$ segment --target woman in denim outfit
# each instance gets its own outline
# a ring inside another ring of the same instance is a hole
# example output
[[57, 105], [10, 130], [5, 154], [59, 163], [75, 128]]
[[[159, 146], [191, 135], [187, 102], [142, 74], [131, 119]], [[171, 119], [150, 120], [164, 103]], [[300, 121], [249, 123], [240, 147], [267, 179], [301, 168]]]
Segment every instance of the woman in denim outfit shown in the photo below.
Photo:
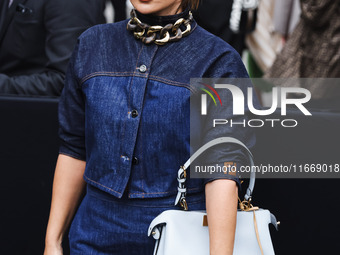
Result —
[[[199, 0], [130, 0], [136, 10], [135, 14], [143, 24], [165, 26], [183, 18], [190, 23], [191, 29], [187, 36], [160, 45], [134, 36], [133, 25], [127, 30], [128, 20], [113, 24], [95, 26], [81, 35], [69, 65], [65, 85], [59, 107], [59, 112], [61, 147], [55, 173], [50, 217], [47, 230], [45, 254], [62, 254], [62, 239], [72, 220], [69, 237], [71, 254], [153, 254], [154, 239], [147, 236], [147, 230], [151, 220], [164, 210], [180, 208], [173, 205], [177, 192], [177, 169], [190, 157], [189, 113], [190, 77], [248, 77], [238, 54], [228, 44], [199, 27], [190, 17], [189, 9], [197, 5]], [[238, 178], [227, 174], [223, 179], [187, 179], [188, 205], [190, 210], [207, 209], [209, 225], [211, 254], [232, 254], [236, 221]], [[248, 129], [224, 128], [223, 133], [214, 135], [233, 136], [251, 147], [255, 141], [254, 135]], [[232, 161], [241, 164], [242, 152], [230, 149], [213, 154], [217, 163]], [[87, 192], [78, 208], [86, 186]], [[231, 112], [226, 112], [226, 117], [232, 117]]]

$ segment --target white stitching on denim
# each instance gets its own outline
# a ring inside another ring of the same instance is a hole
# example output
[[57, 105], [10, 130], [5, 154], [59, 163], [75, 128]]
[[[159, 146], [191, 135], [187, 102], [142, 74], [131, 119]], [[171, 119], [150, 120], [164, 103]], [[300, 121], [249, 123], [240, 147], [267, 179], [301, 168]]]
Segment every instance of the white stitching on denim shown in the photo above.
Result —
[[114, 192], [120, 194], [118, 195], [122, 195], [123, 194], [119, 192], [114, 190], [113, 189], [103, 185], [89, 178], [84, 174], [84, 178], [91, 182], [107, 189]]

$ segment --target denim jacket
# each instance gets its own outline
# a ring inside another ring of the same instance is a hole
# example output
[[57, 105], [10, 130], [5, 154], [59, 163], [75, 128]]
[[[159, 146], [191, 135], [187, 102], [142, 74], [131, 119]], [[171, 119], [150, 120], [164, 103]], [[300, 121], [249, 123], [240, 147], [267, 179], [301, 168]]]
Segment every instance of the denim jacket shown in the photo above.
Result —
[[[118, 23], [95, 26], [83, 33], [79, 39], [68, 68], [65, 85], [59, 105], [59, 114], [61, 146], [60, 153], [86, 161], [84, 179], [90, 184], [120, 199], [126, 190], [129, 198], [145, 198], [170, 196], [177, 193], [177, 170], [190, 156], [189, 108], [190, 86], [190, 77], [249, 77], [237, 52], [225, 42], [201, 28], [194, 20], [191, 25], [192, 32], [178, 41], [159, 46], [155, 44], [147, 45], [134, 38], [132, 32], [126, 30], [127, 20]], [[248, 128], [237, 130], [225, 129], [223, 136], [233, 136], [241, 140], [250, 147], [255, 144], [255, 136]], [[157, 17], [144, 16], [139, 18], [147, 23], [163, 25], [178, 19], [186, 13], [182, 13], [173, 16]], [[203, 192], [204, 184], [212, 179], [188, 179], [187, 183], [188, 193]], [[228, 161], [240, 161], [240, 151], [229, 151], [216, 158], [220, 163]], [[231, 175], [224, 178], [233, 178]]]

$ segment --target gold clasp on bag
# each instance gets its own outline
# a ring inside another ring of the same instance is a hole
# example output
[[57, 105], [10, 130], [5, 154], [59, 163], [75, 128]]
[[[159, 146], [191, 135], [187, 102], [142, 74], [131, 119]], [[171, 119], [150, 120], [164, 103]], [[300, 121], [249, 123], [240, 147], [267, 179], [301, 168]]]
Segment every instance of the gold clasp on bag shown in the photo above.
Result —
[[242, 211], [252, 211], [257, 210], [260, 208], [256, 206], [254, 207], [251, 203], [251, 198], [248, 199], [250, 200], [245, 200], [241, 201], [240, 198], [238, 198], [239, 202], [239, 206]]
[[184, 166], [180, 166], [180, 167], [183, 171], [183, 177], [186, 178], [187, 177], [186, 168], [185, 170]]
[[186, 211], [188, 210], [188, 206], [185, 198], [184, 197], [180, 200], [180, 204], [182, 208]]

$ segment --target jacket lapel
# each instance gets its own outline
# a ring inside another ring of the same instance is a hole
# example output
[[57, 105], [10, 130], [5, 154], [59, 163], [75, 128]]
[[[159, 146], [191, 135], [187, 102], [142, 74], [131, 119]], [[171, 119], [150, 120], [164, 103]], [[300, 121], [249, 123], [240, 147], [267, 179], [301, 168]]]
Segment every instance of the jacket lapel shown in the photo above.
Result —
[[2, 0], [4, 1], [0, 2], [0, 30], [2, 29], [3, 25], [6, 15], [6, 14], [8, 10], [9, 0]]
[[10, 7], [7, 11], [6, 18], [5, 16], [2, 20], [1, 18], [0, 31], [0, 45], [5, 35], [9, 25], [13, 18], [16, 11], [17, 5], [20, 4], [24, 4], [28, 1], [26, 0], [13, 0], [13, 2]]

